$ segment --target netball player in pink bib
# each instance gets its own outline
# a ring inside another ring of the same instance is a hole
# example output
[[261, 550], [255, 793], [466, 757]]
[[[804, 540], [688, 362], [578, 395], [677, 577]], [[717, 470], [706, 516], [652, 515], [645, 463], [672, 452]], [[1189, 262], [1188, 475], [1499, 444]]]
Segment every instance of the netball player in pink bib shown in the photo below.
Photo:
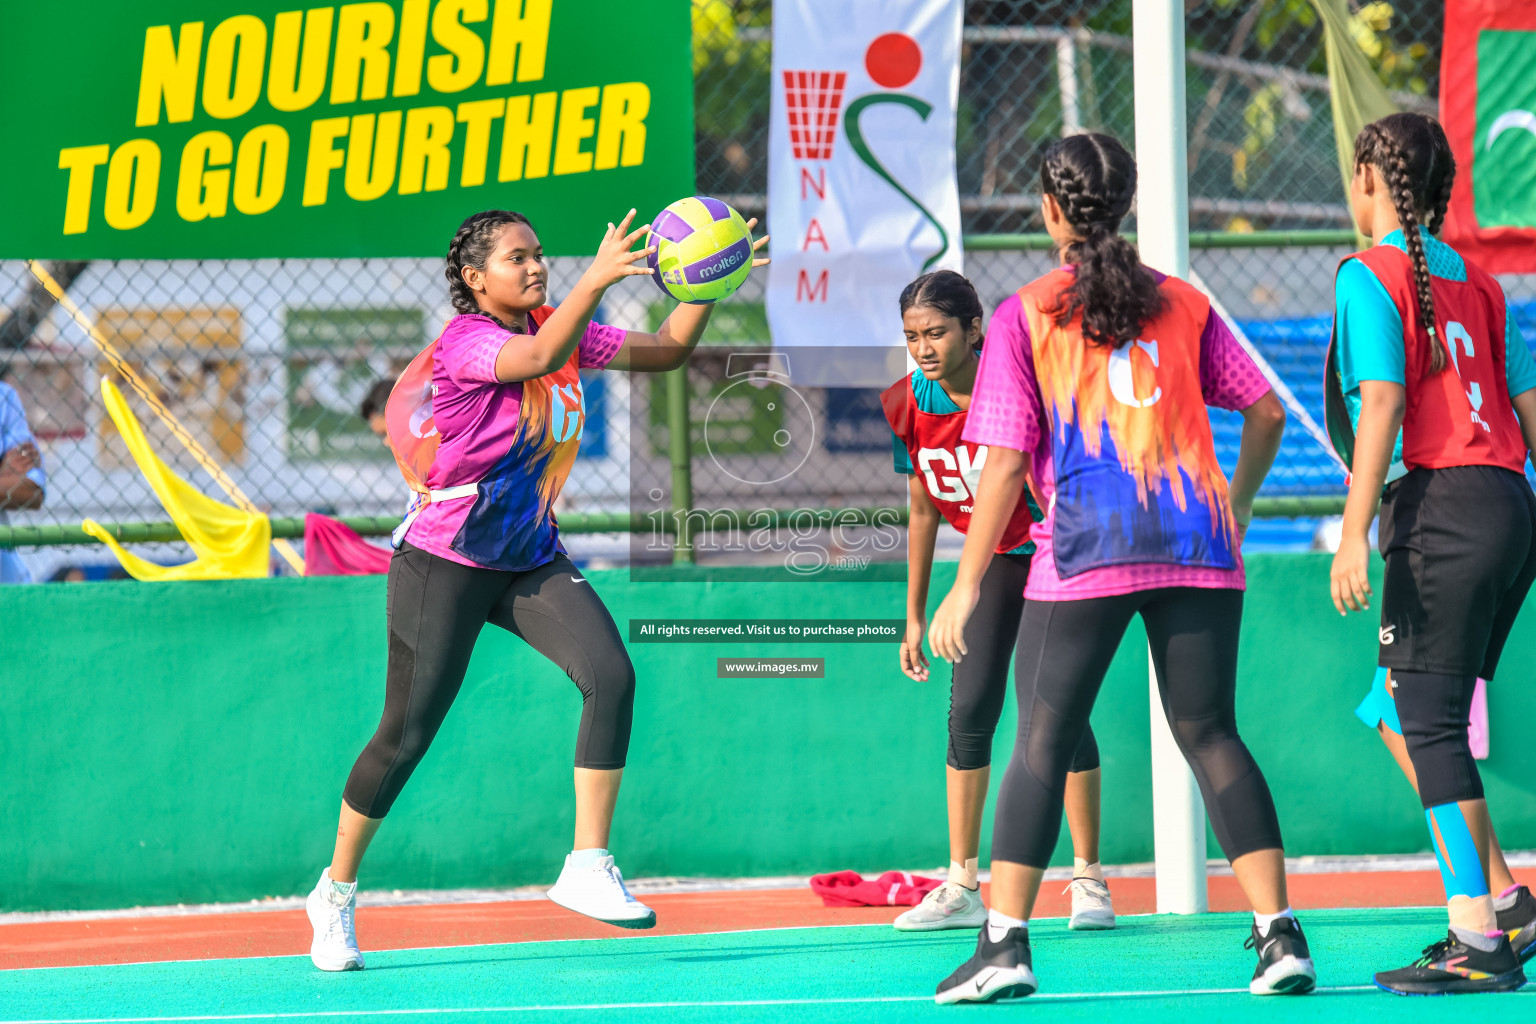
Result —
[[550, 898], [568, 909], [625, 928], [653, 928], [656, 914], [631, 896], [607, 846], [631, 731], [635, 674], [619, 633], [603, 602], [563, 551], [552, 509], [576, 456], [585, 423], [580, 368], [662, 371], [683, 365], [709, 320], [709, 304], [680, 304], [655, 333], [627, 331], [591, 321], [605, 290], [627, 277], [652, 273], [641, 264], [653, 249], [631, 250], [650, 225], [631, 231], [633, 210], [616, 226], [610, 224], [590, 266], [558, 307], [546, 306], [548, 275], [540, 242], [526, 216], [491, 210], [468, 218], [452, 238], [445, 271], [456, 314], [417, 369], [430, 362], [431, 426], [436, 432], [436, 448], [411, 444], [432, 436], [421, 404], [397, 386], [386, 415], [395, 439], [400, 418], [408, 422], [394, 447], [420, 500], [397, 536], [388, 578], [388, 660], [384, 716], [346, 780], [334, 855], [306, 902], [314, 933], [311, 960], [324, 971], [356, 970], [364, 966], [353, 923], [357, 870], [371, 839], [430, 745], [461, 686], [477, 636], [488, 622], [520, 637], [564, 670], [581, 692], [582, 709], [575, 750], [575, 838]]
[[[1083, 133], [1054, 143], [1042, 164], [1043, 216], [1064, 265], [1007, 298], [992, 317], [963, 438], [989, 448], [955, 585], [934, 616], [929, 636], [935, 653], [954, 662], [968, 657], [965, 627], [977, 606], [981, 580], [1027, 479], [1046, 518], [1030, 531], [1035, 543], [1017, 649], [1018, 735], [996, 804], [990, 912], [973, 955], [937, 988], [939, 1002], [978, 1001], [1035, 991], [1027, 922], [1060, 828], [1065, 778], [1086, 730], [1096, 695], [1132, 616], [1144, 620], [1165, 714], [1200, 787], [1217, 837], [1256, 913], [1247, 943], [1259, 954], [1249, 991], [1259, 994], [1311, 991], [1316, 979], [1306, 940], [1289, 907], [1279, 823], [1264, 777], [1236, 730], [1234, 700], [1244, 581], [1240, 546], [1255, 495], [1279, 448], [1285, 412], [1266, 381], [1200, 291], [1141, 265], [1133, 247], [1116, 233], [1135, 196], [1136, 168], [1130, 153], [1110, 136]], [[1217, 461], [1206, 405], [1242, 410], [1245, 422], [1238, 461], [1230, 485]]]

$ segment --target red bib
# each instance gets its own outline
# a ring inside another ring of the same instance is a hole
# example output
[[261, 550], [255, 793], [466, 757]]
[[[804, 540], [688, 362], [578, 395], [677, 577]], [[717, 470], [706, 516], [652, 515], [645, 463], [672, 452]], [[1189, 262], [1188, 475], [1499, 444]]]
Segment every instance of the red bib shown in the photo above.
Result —
[[[962, 440], [966, 417], [964, 412], [930, 413], [920, 410], [909, 375], [882, 392], [881, 401], [887, 421], [906, 448], [914, 470], [922, 480], [931, 500], [944, 518], [962, 534], [967, 534], [978, 484], [988, 448]], [[1028, 542], [1030, 527], [1037, 517], [1026, 489], [1012, 515], [996, 550], [997, 554], [1013, 551]]]
[[1406, 408], [1403, 424], [1403, 463], [1408, 469], [1482, 465], [1499, 466], [1523, 475], [1526, 456], [1525, 442], [1508, 394], [1505, 340], [1505, 300], [1501, 287], [1490, 275], [1464, 260], [1467, 280], [1463, 282], [1430, 276], [1437, 328], [1452, 359], [1443, 372], [1433, 373], [1431, 340], [1421, 318], [1410, 256], [1394, 246], [1381, 245], [1347, 258], [1359, 259], [1377, 277], [1396, 307], [1404, 325]]

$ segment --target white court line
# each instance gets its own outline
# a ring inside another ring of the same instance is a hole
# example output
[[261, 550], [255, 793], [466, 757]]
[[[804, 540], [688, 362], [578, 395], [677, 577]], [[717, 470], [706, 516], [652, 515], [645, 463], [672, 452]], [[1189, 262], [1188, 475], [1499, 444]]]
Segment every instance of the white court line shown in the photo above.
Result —
[[[933, 995], [905, 996], [740, 1000], [674, 1001], [456, 1008], [375, 1009], [180, 1016], [0, 1020], [0, 1024], [172, 1024], [178, 1022], [310, 1019], [315, 1018], [483, 1014], [548, 1013], [629, 1009], [731, 1008], [785, 1006], [852, 1005], [896, 1003], [933, 1002]], [[1029, 1002], [1204, 995], [1249, 994], [1247, 987], [1170, 990], [1136, 990], [1128, 991], [1042, 994], [1029, 997]], [[1375, 991], [1375, 985], [1319, 987], [1316, 992]]]
[[[233, 903], [187, 904], [102, 910], [0, 912], [0, 927], [14, 924], [281, 911], [303, 909], [305, 895]], [[545, 899], [546, 885], [506, 889], [410, 890], [359, 890], [358, 904], [361, 908], [533, 901]], [[809, 887], [809, 877], [779, 876], [775, 877], [733, 879], [664, 877], [626, 881], [626, 886], [636, 895], [662, 895], [801, 889]], [[1286, 858], [1286, 874], [1343, 873], [1390, 871], [1439, 871], [1433, 853], [1401, 855], [1317, 856]], [[1155, 878], [1155, 867], [1151, 862], [1104, 866], [1105, 878]], [[1505, 851], [1505, 858], [1512, 868], [1536, 867], [1536, 851]], [[1233, 873], [1225, 859], [1208, 860], [1207, 873], [1211, 876], [1229, 876]], [[1047, 869], [1043, 880], [1047, 882], [1068, 880], [1073, 873], [1070, 867]], [[913, 874], [944, 877], [947, 867], [912, 870]], [[990, 873], [982, 870], [980, 881], [990, 881]]]

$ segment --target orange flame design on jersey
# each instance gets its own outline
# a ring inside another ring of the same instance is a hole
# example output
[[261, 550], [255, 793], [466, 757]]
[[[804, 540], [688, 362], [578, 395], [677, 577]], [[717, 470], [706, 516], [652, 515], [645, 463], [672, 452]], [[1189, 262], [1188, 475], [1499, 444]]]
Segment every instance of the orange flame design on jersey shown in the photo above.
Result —
[[514, 447], [528, 446], [533, 451], [532, 462], [544, 466], [534, 485], [542, 509], [546, 511], [552, 507], [572, 469], [579, 450], [580, 429], [575, 429], [569, 437], [557, 439], [553, 428], [552, 389], [557, 388], [578, 400], [581, 393], [577, 354], [573, 353], [566, 365], [553, 373], [524, 383], [522, 427]]
[[[1142, 328], [1142, 340], [1116, 349], [1088, 344], [1082, 335], [1080, 315], [1061, 326], [1048, 311], [1057, 308], [1059, 296], [1072, 281], [1071, 273], [1060, 269], [1019, 290], [1029, 325], [1037, 379], [1060, 443], [1068, 443], [1074, 428], [1088, 457], [1100, 459], [1105, 433], [1123, 472], [1134, 478], [1142, 507], [1148, 506], [1148, 492], [1161, 494], [1165, 485], [1181, 512], [1188, 506], [1184, 475], [1193, 483], [1198, 502], [1210, 510], [1212, 528], [1235, 536], [1235, 524], [1227, 497], [1227, 481], [1218, 461], [1200, 383], [1200, 340], [1209, 303], [1192, 285], [1168, 277], [1160, 287], [1168, 301], [1163, 313]], [[1119, 381], [1111, 381], [1115, 358], [1130, 360]], [[1132, 395], [1123, 394], [1128, 376]]]

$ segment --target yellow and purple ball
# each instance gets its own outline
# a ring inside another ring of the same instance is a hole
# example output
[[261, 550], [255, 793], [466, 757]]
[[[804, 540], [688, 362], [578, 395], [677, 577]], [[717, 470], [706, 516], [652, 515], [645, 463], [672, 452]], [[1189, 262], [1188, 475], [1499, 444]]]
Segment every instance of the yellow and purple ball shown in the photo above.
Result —
[[753, 261], [751, 233], [741, 215], [726, 203], [710, 197], [695, 196], [669, 204], [654, 220], [645, 244], [657, 250], [646, 259], [656, 285], [672, 298], [688, 303], [705, 304], [725, 298], [735, 292], [749, 275]]

